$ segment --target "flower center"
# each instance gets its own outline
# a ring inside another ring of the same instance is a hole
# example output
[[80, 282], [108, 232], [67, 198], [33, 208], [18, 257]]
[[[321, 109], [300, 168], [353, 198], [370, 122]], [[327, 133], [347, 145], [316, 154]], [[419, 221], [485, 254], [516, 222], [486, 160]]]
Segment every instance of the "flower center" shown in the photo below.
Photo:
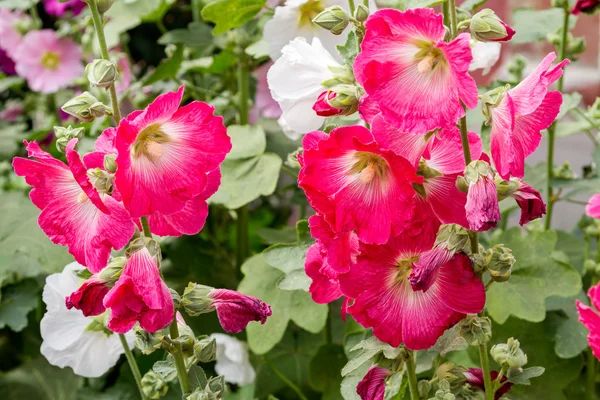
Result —
[[164, 144], [169, 143], [171, 140], [168, 135], [163, 132], [160, 124], [155, 124], [149, 126], [141, 131], [136, 140], [133, 146], [133, 156], [137, 158], [142, 155], [146, 156], [148, 159], [153, 160], [161, 158], [164, 153]]
[[373, 153], [363, 152], [357, 152], [354, 157], [357, 161], [354, 163], [349, 172], [351, 174], [359, 174], [359, 180], [364, 183], [369, 183], [375, 180], [380, 180], [385, 178], [389, 172], [389, 166], [386, 160], [382, 157]]
[[324, 10], [324, 7], [321, 0], [308, 0], [306, 3], [302, 4], [299, 8], [298, 25], [299, 27], [310, 26], [312, 25], [312, 21], [318, 14]]
[[420, 49], [415, 56], [415, 60], [417, 61], [417, 69], [419, 73], [424, 74], [432, 72], [439, 68], [443, 68], [447, 65], [447, 61], [445, 56], [442, 50], [436, 47], [435, 47], [433, 43], [417, 43], [417, 45]]
[[82, 191], [78, 196], [77, 198], [77, 202], [82, 204], [86, 202], [89, 199], [85, 192]]
[[413, 263], [419, 260], [419, 256], [415, 256], [407, 258], [398, 258], [395, 265], [397, 268], [395, 279], [396, 282], [402, 282], [408, 278], [413, 268]]
[[56, 53], [51, 52], [47, 52], [41, 57], [41, 62], [45, 69], [52, 70], [53, 70], [57, 69], [60, 64], [60, 56]]

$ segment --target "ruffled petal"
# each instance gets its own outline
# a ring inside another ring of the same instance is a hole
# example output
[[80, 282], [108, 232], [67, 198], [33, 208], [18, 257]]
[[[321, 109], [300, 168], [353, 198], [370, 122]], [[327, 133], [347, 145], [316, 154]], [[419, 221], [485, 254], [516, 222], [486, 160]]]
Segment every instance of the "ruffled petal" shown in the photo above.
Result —
[[325, 252], [321, 250], [319, 243], [312, 245], [308, 250], [305, 263], [305, 272], [312, 280], [309, 291], [314, 302], [321, 304], [326, 304], [336, 300], [342, 296], [339, 286], [339, 282], [337, 278], [337, 274], [330, 266]]

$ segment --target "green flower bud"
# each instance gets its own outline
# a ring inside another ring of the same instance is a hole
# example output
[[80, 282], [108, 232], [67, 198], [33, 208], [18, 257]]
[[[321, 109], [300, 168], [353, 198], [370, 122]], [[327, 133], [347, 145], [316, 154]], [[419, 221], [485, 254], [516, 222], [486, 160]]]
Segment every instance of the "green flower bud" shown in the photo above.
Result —
[[561, 166], [557, 167], [554, 168], [554, 176], [556, 179], [569, 180], [576, 179], [577, 177], [575, 173], [572, 169], [569, 162], [564, 162]]
[[494, 175], [493, 171], [491, 167], [487, 162], [480, 160], [475, 160], [470, 163], [464, 170], [464, 177], [466, 182], [469, 186], [478, 182], [480, 178], [484, 178], [493, 179]]
[[469, 186], [464, 177], [459, 175], [457, 178], [455, 185], [457, 189], [461, 192], [466, 193], [468, 193], [468, 190]]
[[521, 188], [522, 184], [518, 180], [513, 178], [508, 181], [503, 180], [497, 173], [495, 176], [495, 182], [499, 201], [503, 200], [509, 197]]
[[302, 168], [298, 160], [298, 155], [302, 153], [302, 149], [301, 147], [299, 148], [293, 152], [288, 154], [286, 161], [283, 163], [287, 166], [294, 169], [298, 169]]
[[206, 335], [202, 335], [204, 336], [199, 337], [195, 344], [193, 349], [194, 355], [198, 361], [205, 363], [213, 361], [216, 359], [216, 353], [217, 347], [216, 340], [211, 338]]
[[349, 23], [349, 15], [339, 6], [332, 6], [327, 8], [317, 15], [312, 21], [312, 22], [330, 32], [335, 35], [339, 35], [345, 30]]
[[90, 122], [94, 120], [94, 116], [91, 114], [90, 109], [91, 106], [99, 102], [93, 95], [86, 91], [72, 99], [63, 105], [61, 109], [68, 114], [80, 119], [86, 122]]
[[510, 85], [507, 85], [496, 88], [487, 92], [481, 96], [482, 104], [482, 112], [486, 120], [486, 124], [490, 125], [491, 121], [491, 108], [498, 106], [510, 88]]
[[427, 165], [427, 160], [422, 157], [420, 161], [419, 162], [418, 168], [417, 175], [424, 177], [425, 180], [430, 179], [437, 177], [443, 176], [443, 174]]
[[583, 53], [587, 50], [587, 47], [586, 42], [584, 37], [574, 37], [573, 39], [568, 42], [569, 43], [568, 48], [568, 52], [570, 55], [570, 59], [578, 58], [576, 56]]
[[152, 370], [150, 370], [143, 376], [141, 380], [142, 390], [147, 397], [151, 399], [158, 399], [163, 396], [168, 392], [168, 383], [158, 374]]
[[219, 400], [219, 398], [216, 393], [208, 392], [199, 388], [196, 388], [190, 395], [185, 398], [185, 400]]
[[488, 270], [493, 280], [497, 282], [505, 282], [510, 278], [512, 266], [514, 265], [515, 259], [510, 249], [501, 244], [494, 246], [488, 250], [489, 256]]
[[87, 78], [92, 86], [104, 88], [108, 88], [118, 79], [118, 71], [116, 63], [102, 59], [97, 59], [86, 66]]
[[423, 380], [425, 379], [418, 381], [418, 389], [419, 397], [422, 398], [427, 398], [432, 388], [432, 383], [428, 380]]
[[93, 103], [89, 108], [89, 112], [90, 114], [93, 118], [97, 118], [101, 117], [105, 115], [112, 115], [112, 109], [109, 107], [98, 101], [98, 102]]
[[109, 10], [113, 4], [115, 0], [96, 0], [98, 11], [103, 14]]
[[116, 159], [116, 155], [112, 154], [109, 154], [105, 155], [103, 165], [105, 169], [105, 170], [111, 173], [115, 173], [117, 169]]
[[121, 274], [126, 262], [126, 257], [114, 257], [108, 264], [99, 274], [99, 278], [105, 281], [110, 282], [116, 282], [121, 275]]
[[492, 336], [491, 323], [490, 318], [473, 315], [464, 319], [459, 323], [458, 330], [459, 335], [463, 337], [467, 343], [473, 346], [477, 346], [488, 342]]
[[348, 65], [345, 64], [341, 66], [329, 66], [328, 69], [332, 72], [333, 76], [331, 79], [326, 80], [321, 83], [326, 88], [330, 89], [335, 92], [338, 93], [339, 90], [333, 89], [339, 85], [350, 84], [355, 84], [356, 82], [352, 68]]
[[150, 238], [146, 237], [140, 237], [130, 242], [128, 247], [125, 252], [126, 256], [129, 257], [135, 252], [142, 249], [142, 248], [146, 248], [152, 256], [156, 258], [160, 261], [161, 255], [160, 244], [156, 241]]
[[354, 14], [354, 18], [359, 22], [363, 23], [364, 22], [368, 19], [369, 15], [369, 8], [362, 4], [359, 4], [356, 9]]
[[208, 380], [207, 388], [218, 396], [223, 394], [226, 387], [225, 383], [224, 376], [215, 376], [217, 377], [213, 377]]
[[527, 355], [521, 350], [519, 341], [510, 337], [506, 343], [494, 345], [490, 351], [492, 358], [500, 365], [506, 368], [520, 368], [527, 364]]
[[439, 388], [436, 392], [434, 397], [429, 400], [455, 400], [455, 396], [451, 393], [450, 385], [447, 381], [443, 380], [438, 383]]
[[165, 337], [165, 332], [162, 330], [152, 333], [147, 332], [139, 327], [136, 327], [134, 332], [135, 336], [134, 341], [134, 346], [139, 349], [142, 353], [147, 355], [152, 353], [157, 349], [161, 348], [163, 340]]
[[472, 36], [476, 39], [483, 42], [494, 41], [509, 41], [515, 33], [515, 31], [498, 18], [492, 9], [483, 9], [471, 18], [470, 28]]
[[584, 272], [585, 274], [590, 273], [596, 273], [598, 266], [598, 265], [595, 261], [590, 259], [586, 259], [584, 262]]
[[455, 224], [446, 224], [448, 225], [443, 225], [439, 228], [434, 246], [443, 246], [454, 253], [463, 251], [469, 245], [469, 240], [468, 231], [462, 226]]
[[53, 130], [57, 139], [56, 145], [59, 152], [63, 153], [66, 151], [66, 147], [69, 141], [75, 138], [80, 139], [84, 137], [85, 132], [85, 128], [73, 128], [70, 124], [67, 128], [59, 126], [54, 126]]
[[211, 312], [215, 309], [212, 298], [210, 296], [214, 288], [207, 286], [194, 283], [190, 283], [185, 289], [181, 299], [181, 304], [188, 315], [193, 316], [197, 316], [201, 314]]
[[456, 388], [462, 385], [466, 380], [464, 373], [467, 369], [464, 367], [455, 364], [451, 362], [447, 362], [442, 364], [438, 367], [436, 371], [436, 375], [440, 381], [444, 380], [448, 382], [452, 388]]
[[110, 173], [99, 168], [94, 168], [87, 171], [88, 178], [92, 184], [98, 191], [100, 193], [112, 194], [113, 190], [113, 185], [114, 175]]

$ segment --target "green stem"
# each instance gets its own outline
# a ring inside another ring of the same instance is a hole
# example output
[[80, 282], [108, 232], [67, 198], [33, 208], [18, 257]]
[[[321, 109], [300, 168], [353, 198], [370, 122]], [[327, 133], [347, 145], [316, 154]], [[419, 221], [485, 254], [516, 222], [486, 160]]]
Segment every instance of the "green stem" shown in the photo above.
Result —
[[502, 385], [502, 379], [504, 376], [506, 372], [506, 368], [504, 367], [502, 367], [496, 379], [494, 380], [493, 384], [493, 388], [494, 394]]
[[[104, 18], [100, 13], [97, 6], [96, 0], [88, 0], [94, 26], [97, 35], [102, 58], [106, 60], [110, 61], [108, 49], [104, 32]], [[113, 113], [113, 118], [118, 126], [121, 119], [121, 116], [118, 99], [114, 83], [110, 86], [109, 91]]]
[[265, 356], [264, 359], [267, 364], [272, 370], [286, 385], [292, 389], [301, 400], [308, 400], [299, 387], [276, 368], [267, 356]]
[[409, 388], [410, 390], [411, 400], [419, 400], [420, 398], [418, 390], [418, 385], [416, 373], [415, 351], [409, 351], [409, 356], [406, 361], [406, 365], [408, 377]]
[[[548, 141], [547, 164], [547, 211], [544, 226], [545, 230], [549, 230], [551, 227], [552, 215], [555, 201], [553, 192], [552, 181], [554, 173], [553, 169], [556, 126], [556, 120], [548, 129]], [[562, 38], [560, 48], [560, 56], [559, 61], [565, 59], [567, 47], [569, 26], [570, 11], [566, 5], [563, 9], [564, 15], [562, 31]], [[564, 83], [564, 72], [559, 79], [557, 85], [558, 91], [562, 92]]]
[[141, 399], [143, 400], [147, 399], [142, 389], [141, 381], [142, 377], [136, 361], [124, 335], [119, 333], [119, 337], [123, 347], [125, 354], [127, 360], [139, 391]]
[[451, 35], [452, 39], [456, 38], [458, 32], [457, 27], [457, 15], [456, 11], [455, 0], [449, 0], [447, 1], [450, 12], [450, 27]]
[[249, 254], [249, 215], [247, 206], [243, 206], [237, 210], [237, 220], [236, 231], [237, 235], [236, 244], [236, 265], [241, 268], [241, 266]]
[[143, 230], [144, 236], [149, 237], [147, 238], [152, 238], [152, 234], [150, 229], [149, 222], [147, 217], [144, 216], [140, 218], [140, 219]]
[[487, 344], [483, 343], [483, 344], [479, 345], [479, 351], [481, 363], [482, 370], [484, 379], [484, 386], [485, 390], [486, 400], [494, 400], [494, 392], [490, 372]]
[[586, 375], [587, 379], [586, 390], [586, 394], [585, 396], [586, 400], [593, 400], [596, 398], [595, 393], [596, 381], [595, 383], [596, 371], [596, 359], [593, 353], [591, 348], [588, 348], [587, 355], [587, 368]]
[[461, 136], [461, 141], [466, 165], [470, 164], [472, 160], [471, 157], [468, 135], [466, 116], [465, 116], [460, 119], [459, 123]]
[[[181, 343], [177, 343], [175, 346], [175, 350], [171, 353], [173, 355], [179, 379], [181, 389], [184, 396], [191, 392], [187, 371], [183, 357], [183, 355]], [[179, 337], [179, 333], [176, 319], [175, 317], [169, 328], [170, 334], [171, 339], [175, 339]]]
[[333, 343], [332, 332], [332, 326], [331, 322], [332, 314], [331, 306], [329, 305], [328, 309], [328, 313], [325, 326], [324, 329], [324, 336], [326, 344], [330, 344]]
[[443, 15], [443, 19], [444, 25], [450, 28], [450, 15], [449, 4], [448, 2], [444, 2], [442, 7]]
[[31, 16], [35, 26], [38, 29], [42, 28], [43, 24], [41, 19], [37, 8], [37, 4], [35, 4], [31, 6], [30, 11]]
[[201, 10], [203, 6], [202, 0], [192, 0], [191, 4], [193, 17], [194, 22], [202, 22], [201, 11]]
[[348, 0], [349, 7], [350, 11], [350, 14], [353, 18], [355, 11], [355, 4], [354, 0]]

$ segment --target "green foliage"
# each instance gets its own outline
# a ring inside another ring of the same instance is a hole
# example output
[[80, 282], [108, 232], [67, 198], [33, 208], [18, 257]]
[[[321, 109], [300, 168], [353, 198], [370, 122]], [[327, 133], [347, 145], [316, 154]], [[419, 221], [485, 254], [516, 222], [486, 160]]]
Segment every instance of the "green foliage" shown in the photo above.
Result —
[[523, 385], [531, 385], [530, 379], [535, 378], [540, 376], [544, 373], [545, 369], [542, 367], [529, 367], [531, 368], [526, 368], [522, 371], [517, 372], [511, 375], [508, 381], [516, 384]]
[[316, 390], [323, 393], [323, 399], [333, 399], [340, 398], [340, 387], [342, 379], [341, 371], [347, 360], [343, 346], [335, 344], [325, 344], [320, 347], [315, 355], [311, 360], [309, 366], [309, 384]]
[[38, 3], [39, 3], [40, 0], [1, 0], [0, 3], [0, 8], [7, 9], [12, 9], [25, 10], [33, 6]]
[[202, 17], [206, 20], [215, 23], [215, 27], [213, 33], [216, 35], [224, 33], [231, 29], [240, 27], [254, 17], [266, 4], [266, 0], [213, 0], [202, 9]]
[[431, 7], [441, 4], [447, 1], [448, 0], [401, 0], [401, 8], [405, 10], [406, 9], [420, 8]]
[[339, 53], [342, 57], [346, 64], [351, 65], [356, 57], [358, 53], [358, 43], [356, 35], [354, 31], [350, 31], [348, 35], [346, 41], [344, 45], [338, 45], [337, 49]]
[[227, 129], [232, 141], [232, 149], [221, 166], [222, 181], [218, 191], [210, 199], [211, 203], [223, 204], [230, 209], [236, 209], [260, 197], [272, 194], [275, 190], [282, 163], [281, 158], [275, 154], [266, 152], [266, 138], [263, 129], [259, 126], [244, 126], [232, 125]]
[[161, 62], [161, 64], [147, 77], [143, 80], [142, 85], [145, 86], [150, 85], [156, 82], [175, 78], [177, 75], [181, 66], [183, 60], [183, 56], [184, 48], [182, 44], [178, 44], [175, 51], [171, 57]]
[[209, 47], [212, 43], [211, 27], [206, 24], [197, 22], [193, 22], [188, 25], [187, 29], [178, 29], [172, 30], [166, 33], [158, 39], [158, 43], [163, 45], [172, 44], [182, 44], [187, 47], [198, 48], [204, 48]]
[[476, 11], [481, 7], [488, 1], [486, 0], [464, 0], [459, 6], [460, 9], [467, 12], [472, 12]]
[[7, 326], [14, 331], [20, 331], [27, 326], [27, 316], [30, 311], [36, 308], [38, 303], [39, 287], [36, 281], [28, 279], [14, 285], [9, 286], [3, 289], [0, 304], [0, 328]]
[[[546, 35], [554, 32], [559, 29], [562, 25], [564, 17], [564, 13], [562, 9], [558, 8], [550, 8], [542, 10], [522, 9], [516, 9], [513, 13], [513, 23], [512, 28], [517, 32], [512, 39], [512, 43], [520, 44], [536, 42], [545, 39]], [[573, 26], [575, 18], [571, 17], [571, 23]]]
[[274, 347], [282, 338], [290, 320], [309, 332], [318, 333], [323, 329], [328, 313], [327, 306], [314, 303], [308, 293], [302, 290], [281, 290], [277, 285], [284, 275], [278, 270], [267, 264], [263, 254], [259, 254], [250, 258], [243, 264], [241, 269], [244, 277], [238, 288], [240, 292], [260, 298], [271, 306], [273, 314], [264, 325], [253, 323], [247, 327], [248, 342], [252, 351], [258, 354], [264, 354]]
[[555, 296], [551, 297], [546, 300], [546, 305], [548, 313], [546, 318], [545, 323], [554, 334], [555, 346], [555, 351], [558, 356], [566, 359], [574, 357], [578, 355], [588, 347], [587, 336], [588, 332], [584, 325], [579, 322], [579, 317], [576, 307], [576, 300], [580, 300], [585, 304], [590, 304], [585, 293], [581, 292], [576, 296], [567, 298]]

